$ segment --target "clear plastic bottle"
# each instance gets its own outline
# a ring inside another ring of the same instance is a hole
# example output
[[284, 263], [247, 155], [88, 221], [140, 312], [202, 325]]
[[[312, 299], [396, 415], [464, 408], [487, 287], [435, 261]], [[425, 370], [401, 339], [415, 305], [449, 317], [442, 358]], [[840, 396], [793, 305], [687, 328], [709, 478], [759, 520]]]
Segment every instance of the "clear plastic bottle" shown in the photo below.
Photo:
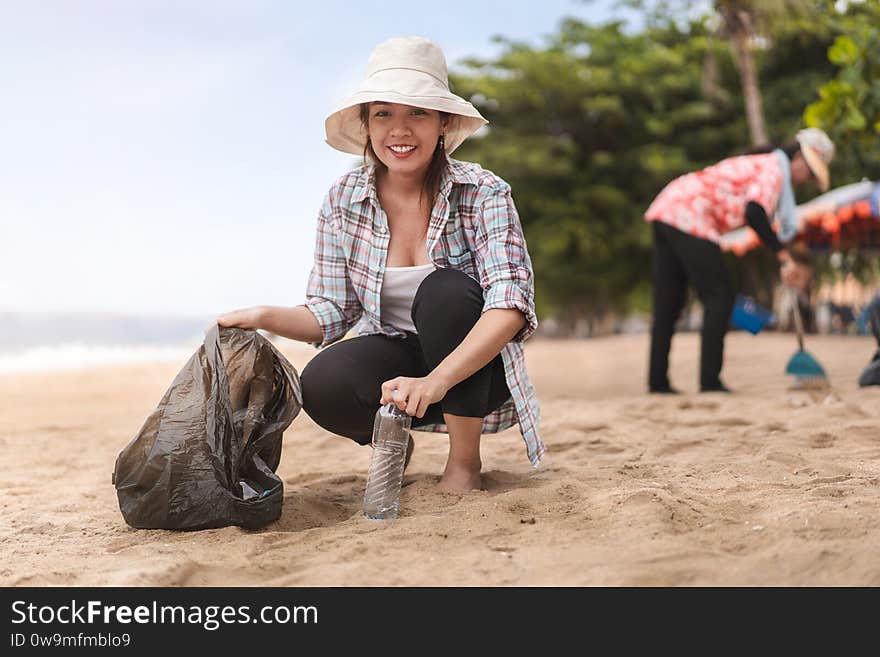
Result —
[[402, 482], [411, 423], [411, 417], [392, 403], [388, 403], [376, 412], [372, 441], [373, 450], [364, 498], [364, 515], [370, 519], [394, 519], [398, 517], [400, 491]]

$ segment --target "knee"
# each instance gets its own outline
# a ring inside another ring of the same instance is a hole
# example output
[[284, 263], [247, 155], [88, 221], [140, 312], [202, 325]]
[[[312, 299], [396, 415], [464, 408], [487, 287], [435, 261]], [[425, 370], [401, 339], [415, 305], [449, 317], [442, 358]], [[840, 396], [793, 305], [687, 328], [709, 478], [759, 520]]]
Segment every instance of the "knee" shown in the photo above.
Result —
[[313, 420], [323, 425], [319, 418], [328, 415], [325, 411], [332, 393], [336, 389], [337, 379], [335, 368], [327, 366], [322, 359], [323, 353], [318, 353], [305, 367], [300, 375], [300, 379], [303, 401], [303, 408]]
[[412, 310], [412, 320], [418, 325], [419, 318], [426, 319], [429, 315], [432, 321], [443, 319], [457, 323], [466, 318], [478, 319], [483, 307], [483, 295], [481, 286], [472, 278], [463, 272], [452, 269], [438, 269], [425, 278], [420, 285], [414, 298]]
[[361, 444], [368, 444], [371, 438], [370, 427], [362, 427], [359, 422], [354, 426], [347, 426], [346, 419], [351, 415], [361, 415], [345, 408], [348, 404], [357, 405], [357, 392], [352, 384], [353, 378], [350, 371], [327, 357], [328, 352], [322, 352], [313, 358], [306, 366], [300, 375], [303, 403], [303, 409], [314, 422], [329, 432], [347, 437]]

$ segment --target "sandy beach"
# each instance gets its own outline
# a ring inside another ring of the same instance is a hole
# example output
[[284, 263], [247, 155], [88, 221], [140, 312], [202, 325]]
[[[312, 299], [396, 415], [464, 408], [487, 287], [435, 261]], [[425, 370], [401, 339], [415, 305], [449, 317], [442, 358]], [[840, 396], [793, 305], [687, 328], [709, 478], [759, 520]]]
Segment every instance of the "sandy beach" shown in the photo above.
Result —
[[[279, 473], [286, 484], [282, 519], [256, 532], [233, 527], [189, 533], [130, 529], [121, 518], [111, 478], [115, 457], [139, 429], [183, 363], [118, 366], [52, 374], [0, 375], [1, 584], [163, 586], [245, 585], [880, 585], [880, 388], [858, 389], [855, 381], [876, 347], [871, 337], [808, 336], [807, 348], [828, 370], [833, 394], [815, 398], [792, 390], [783, 370], [797, 343], [791, 334], [729, 335], [723, 377], [736, 394], [696, 394], [698, 335], [677, 335], [673, 345], [672, 382], [686, 393], [680, 396], [648, 396], [644, 389], [648, 336], [620, 336], [583, 341], [534, 340], [526, 346], [527, 361], [543, 407], [542, 433], [549, 450], [539, 470], [530, 468], [517, 428], [483, 438], [484, 490], [462, 495], [443, 494], [433, 489], [445, 462], [447, 439], [444, 435], [416, 433], [416, 452], [405, 477], [400, 520], [390, 522], [366, 521], [360, 512], [370, 450], [321, 430], [302, 412], [287, 431]], [[299, 371], [316, 351], [285, 341], [280, 347]]]

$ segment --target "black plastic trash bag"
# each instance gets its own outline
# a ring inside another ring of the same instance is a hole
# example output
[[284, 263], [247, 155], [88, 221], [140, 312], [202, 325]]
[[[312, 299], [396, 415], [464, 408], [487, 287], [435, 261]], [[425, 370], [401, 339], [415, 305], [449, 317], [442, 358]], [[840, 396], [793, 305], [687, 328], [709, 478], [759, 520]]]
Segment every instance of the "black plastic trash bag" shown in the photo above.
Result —
[[869, 325], [874, 336], [878, 344], [878, 348], [871, 362], [863, 371], [860, 376], [858, 382], [860, 387], [875, 385], [880, 385], [880, 298], [873, 301], [868, 308], [868, 315]]
[[158, 405], [133, 440], [118, 455], [113, 476], [122, 515], [128, 524], [137, 528], [200, 529], [235, 525], [256, 529], [280, 517], [284, 486], [275, 471], [280, 461], [283, 433], [303, 407], [299, 374], [265, 337], [251, 330], [213, 326], [206, 334], [204, 343], [180, 371]]

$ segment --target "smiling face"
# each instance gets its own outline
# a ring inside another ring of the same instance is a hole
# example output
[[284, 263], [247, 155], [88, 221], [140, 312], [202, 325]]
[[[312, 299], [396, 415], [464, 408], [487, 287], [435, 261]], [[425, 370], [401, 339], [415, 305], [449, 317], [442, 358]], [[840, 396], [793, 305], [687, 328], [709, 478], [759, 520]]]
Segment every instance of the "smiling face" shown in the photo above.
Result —
[[377, 158], [393, 173], [413, 174], [426, 172], [438, 145], [438, 140], [444, 129], [444, 119], [438, 111], [400, 104], [379, 102], [369, 103], [367, 127], [372, 147]]

